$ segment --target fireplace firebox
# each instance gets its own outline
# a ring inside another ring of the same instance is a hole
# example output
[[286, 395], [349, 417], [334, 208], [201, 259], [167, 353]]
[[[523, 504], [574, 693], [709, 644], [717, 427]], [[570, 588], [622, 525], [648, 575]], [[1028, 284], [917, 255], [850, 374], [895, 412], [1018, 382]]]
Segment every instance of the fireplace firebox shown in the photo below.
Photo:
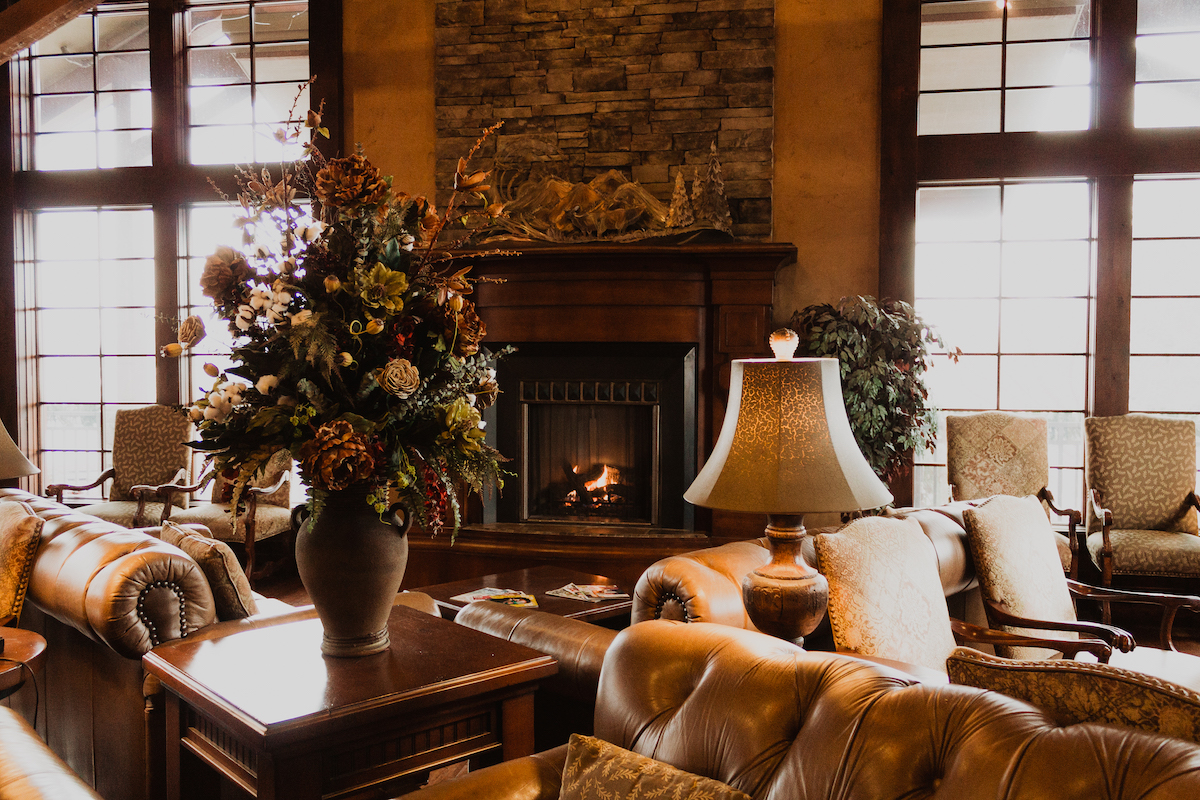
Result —
[[495, 407], [496, 442], [500, 450], [514, 459], [508, 466], [516, 474], [494, 506], [497, 522], [693, 529], [692, 508], [681, 497], [694, 476], [696, 457], [696, 346], [691, 344], [659, 343], [518, 343], [516, 352], [501, 360], [497, 373], [503, 391]]

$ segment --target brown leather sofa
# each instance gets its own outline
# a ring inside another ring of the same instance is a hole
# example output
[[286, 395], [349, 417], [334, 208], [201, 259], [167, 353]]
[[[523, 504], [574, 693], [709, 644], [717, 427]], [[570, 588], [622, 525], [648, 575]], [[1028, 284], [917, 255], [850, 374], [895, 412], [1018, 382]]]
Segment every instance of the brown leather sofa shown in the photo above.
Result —
[[291, 608], [285, 604], [263, 598], [256, 618], [217, 623], [212, 590], [198, 564], [182, 551], [142, 531], [132, 530], [74, 511], [52, 500], [15, 489], [0, 489], [0, 501], [23, 500], [45, 521], [19, 626], [41, 633], [47, 641], [38, 726], [50, 748], [103, 797], [135, 800], [162, 797], [165, 719], [158, 686], [144, 674], [140, 657], [157, 644], [207, 629], [230, 630]]
[[24, 719], [10, 708], [0, 706], [0, 800], [97, 800], [98, 796], [75, 775], [46, 745]]
[[[742, 598], [741, 580], [750, 572], [769, 561], [767, 538], [730, 543], [665, 558], [653, 564], [642, 574], [635, 587], [631, 617], [632, 624], [657, 619], [715, 623], [757, 631], [746, 613]], [[894, 515], [917, 520], [933, 544], [937, 556], [939, 573], [951, 615], [974, 624], [987, 625], [966, 535], [963, 512], [978, 503], [965, 500], [933, 508], [893, 510]], [[802, 554], [806, 562], [815, 566], [816, 560], [811, 537], [803, 542]]]
[[[539, 612], [498, 607], [471, 609], [464, 624], [520, 630], [537, 649], [560, 656], [560, 677], [581, 686], [596, 681], [595, 736], [686, 771], [719, 780], [759, 800], [788, 797], [805, 799], [951, 797], [957, 800], [1025, 798], [1160, 800], [1200, 797], [1200, 745], [1142, 731], [1089, 723], [1062, 726], [1050, 715], [1018, 700], [970, 687], [916, 684], [895, 671], [840, 654], [809, 652], [762, 634], [724, 625], [653, 621], [631, 626], [611, 640], [582, 641], [578, 624], [557, 635], [553, 620], [540, 619], [536, 630], [519, 619]], [[567, 747], [561, 746], [526, 758], [506, 762], [406, 795], [406, 800], [552, 800], [559, 796]], [[598, 648], [606, 648], [599, 673], [592, 677]]]

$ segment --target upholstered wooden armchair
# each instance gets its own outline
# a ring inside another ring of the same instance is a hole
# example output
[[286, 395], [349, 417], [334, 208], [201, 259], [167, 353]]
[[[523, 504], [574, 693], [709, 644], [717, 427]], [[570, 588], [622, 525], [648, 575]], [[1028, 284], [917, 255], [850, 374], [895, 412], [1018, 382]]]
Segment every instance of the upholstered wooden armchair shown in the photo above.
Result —
[[294, 535], [290, 502], [290, 487], [291, 453], [281, 449], [268, 463], [262, 473], [251, 482], [243, 496], [240, 510], [235, 513], [232, 502], [232, 483], [211, 469], [193, 485], [162, 487], [164, 494], [173, 499], [181, 494], [193, 495], [212, 482], [210, 502], [194, 502], [186, 508], [169, 507], [169, 519], [176, 524], [204, 524], [216, 539], [241, 546], [245, 555], [245, 572], [252, 586], [256, 579], [264, 577], [275, 564], [258, 565], [257, 543], [281, 535]]
[[[1200, 689], [1200, 658], [1173, 651], [1172, 626], [1179, 608], [1200, 609], [1200, 597], [1116, 590], [1089, 586], [1065, 579], [1058, 566], [1057, 556], [1046, 535], [1048, 522], [1036, 497], [1017, 498], [998, 495], [965, 512], [966, 529], [987, 614], [992, 625], [1025, 636], [1044, 629], [1087, 634], [1108, 641], [1115, 650], [1111, 663]], [[1137, 646], [1132, 634], [1110, 625], [1077, 620], [1074, 599], [1081, 597], [1104, 602], [1127, 602], [1156, 605], [1161, 609], [1160, 645], [1163, 649]], [[1045, 652], [1003, 647], [998, 649], [1000, 656], [1022, 658], [1043, 656]]]
[[1082, 513], [1076, 510], [1057, 508], [1048, 486], [1049, 470], [1047, 422], [1043, 418], [994, 411], [972, 414], [946, 415], [947, 473], [953, 500], [978, 500], [1000, 494], [1015, 496], [1037, 495], [1048, 512], [1067, 518], [1068, 532], [1051, 531], [1063, 569], [1073, 580], [1079, 577], [1079, 528], [1082, 522]]
[[[46, 486], [45, 494], [61, 503], [64, 491], [85, 491], [111, 480], [107, 501], [82, 507], [78, 511], [127, 527], [138, 527], [150, 524], [166, 515], [158, 487], [169, 483], [182, 484], [187, 482], [192, 451], [186, 444], [193, 436], [193, 425], [183, 410], [161, 405], [116, 410], [111, 466], [90, 484], [80, 486], [61, 484]], [[186, 508], [190, 497], [183, 493], [173, 497], [173, 501]]]
[[[1139, 413], [1113, 417], [1093, 417], [1085, 420], [1086, 444], [1086, 480], [1090, 498], [1088, 519], [1087, 550], [1099, 570], [1103, 586], [1113, 586], [1114, 577], [1184, 579], [1194, 583], [1200, 576], [1200, 537], [1198, 533], [1196, 483], [1196, 434], [1193, 420], [1160, 418]], [[1109, 620], [1110, 609], [1104, 605], [1104, 619]]]
[[917, 665], [946, 674], [946, 660], [960, 641], [1013, 646], [1030, 645], [1070, 654], [1086, 652], [1107, 660], [1112, 646], [1098, 639], [1064, 637], [1056, 639], [988, 630], [949, 617], [932, 545], [916, 520], [890, 517], [863, 517], [835, 532], [814, 536], [818, 569], [829, 581], [828, 615], [837, 650]]

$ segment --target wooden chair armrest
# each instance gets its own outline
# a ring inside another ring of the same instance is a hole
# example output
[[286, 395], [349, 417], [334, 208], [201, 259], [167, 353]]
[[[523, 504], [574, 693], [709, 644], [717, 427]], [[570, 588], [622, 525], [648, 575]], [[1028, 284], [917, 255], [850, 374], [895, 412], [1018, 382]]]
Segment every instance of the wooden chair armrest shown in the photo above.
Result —
[[1092, 515], [1098, 519], [1106, 530], [1112, 525], [1112, 515], [1111, 511], [1103, 507], [1101, 499], [1096, 489], [1090, 489], [1088, 493], [1089, 502], [1091, 507]]
[[1194, 612], [1200, 612], [1200, 596], [1130, 590], [1125, 590], [1099, 587], [1068, 580], [1068, 588], [1074, 596], [1104, 602], [1121, 602], [1157, 605], [1163, 610], [1160, 622], [1159, 647], [1168, 650], [1176, 650], [1173, 640], [1173, 623], [1179, 608], [1186, 608]]
[[1101, 639], [1123, 652], [1128, 652], [1137, 646], [1133, 636], [1122, 629], [1100, 623], [1078, 621], [1074, 622], [1039, 620], [1020, 617], [1012, 614], [1001, 605], [990, 600], [984, 600], [988, 618], [992, 623], [1044, 630], [1070, 631], [1087, 634], [1093, 637]]
[[290, 477], [290, 472], [287, 469], [280, 474], [278, 479], [272, 486], [266, 487], [260, 487], [248, 486], [245, 493], [260, 496], [271, 494], [279, 490]]
[[1088, 652], [1095, 656], [1101, 663], [1108, 663], [1113, 647], [1107, 642], [1100, 639], [1089, 638], [1075, 639], [1052, 639], [1028, 636], [991, 629], [982, 628], [959, 620], [951, 619], [952, 630], [957, 640], [1009, 646], [1024, 646], [1056, 650], [1071, 658], [1076, 656], [1081, 652]]
[[53, 484], [45, 487], [44, 491], [46, 497], [52, 497], [61, 504], [63, 492], [68, 490], [73, 491], [81, 491], [96, 487], [105, 481], [114, 477], [115, 473], [114, 469], [110, 468], [103, 472], [94, 482], [86, 485]]
[[1079, 510], [1071, 509], [1060, 509], [1056, 506], [1052, 492], [1047, 487], [1043, 487], [1037, 494], [1038, 498], [1046, 503], [1050, 510], [1055, 514], [1067, 518], [1069, 527], [1072, 532], [1082, 523], [1082, 514]]

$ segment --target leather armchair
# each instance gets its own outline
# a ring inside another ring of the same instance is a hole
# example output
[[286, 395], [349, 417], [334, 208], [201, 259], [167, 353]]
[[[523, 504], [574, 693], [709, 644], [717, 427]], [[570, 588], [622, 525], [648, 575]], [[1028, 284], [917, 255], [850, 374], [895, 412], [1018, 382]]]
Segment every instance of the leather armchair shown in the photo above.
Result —
[[47, 746], [18, 714], [6, 707], [0, 707], [0, 800], [100, 800], [99, 796], [78, 778]]
[[[761, 634], [723, 625], [652, 621], [623, 630], [609, 645], [598, 680], [594, 730], [599, 738], [690, 772], [719, 780], [756, 798], [803, 796], [809, 800], [857, 797], [884, 799], [909, 797], [1010, 798], [1057, 796], [1069, 785], [1071, 797], [1101, 797], [1122, 800], [1200, 796], [1200, 746], [1145, 732], [1088, 723], [1061, 727], [1053, 716], [1021, 701], [967, 687], [915, 685], [896, 672], [843, 655], [811, 652]], [[504, 763], [406, 795], [406, 800], [552, 800], [558, 797], [567, 747], [561, 746], [533, 756]], [[555, 641], [543, 631], [541, 647], [554, 654]]]
[[[726, 544], [666, 558], [651, 565], [639, 579], [635, 587], [631, 617], [633, 624], [657, 618], [691, 622], [711, 622], [756, 631], [743, 606], [741, 583], [746, 574], [769, 561], [766, 538]], [[890, 516], [916, 520], [933, 546], [939, 579], [952, 616], [976, 624], [986, 624], [965, 532], [963, 514], [975, 501], [949, 503], [935, 508], [891, 510]], [[815, 567], [816, 557], [810, 536], [802, 545], [802, 554], [806, 562]]]

